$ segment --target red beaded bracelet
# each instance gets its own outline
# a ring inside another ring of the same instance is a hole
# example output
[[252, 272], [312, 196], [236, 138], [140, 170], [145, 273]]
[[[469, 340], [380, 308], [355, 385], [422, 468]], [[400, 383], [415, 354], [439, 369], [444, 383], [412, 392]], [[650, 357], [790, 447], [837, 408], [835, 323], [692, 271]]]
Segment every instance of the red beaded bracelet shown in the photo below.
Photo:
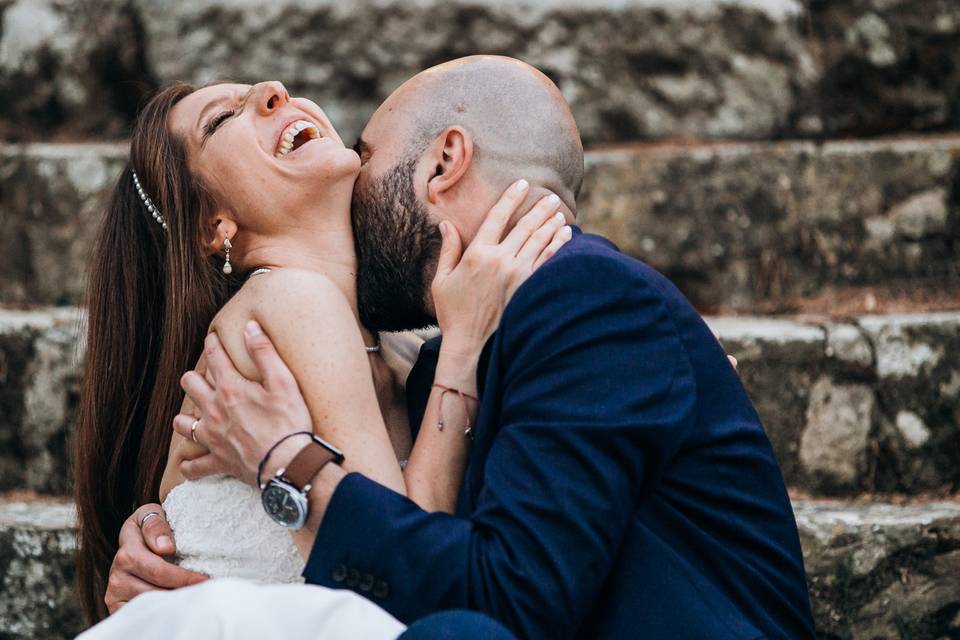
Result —
[[444, 396], [448, 393], [453, 392], [457, 393], [463, 403], [466, 419], [466, 426], [464, 430], [464, 435], [471, 437], [472, 427], [469, 416], [469, 409], [466, 402], [467, 397], [479, 404], [479, 399], [475, 396], [465, 393], [459, 389], [450, 387], [437, 383], [431, 386], [442, 390], [440, 397], [440, 418], [437, 424], [438, 428], [441, 432], [444, 428], [443, 403]]

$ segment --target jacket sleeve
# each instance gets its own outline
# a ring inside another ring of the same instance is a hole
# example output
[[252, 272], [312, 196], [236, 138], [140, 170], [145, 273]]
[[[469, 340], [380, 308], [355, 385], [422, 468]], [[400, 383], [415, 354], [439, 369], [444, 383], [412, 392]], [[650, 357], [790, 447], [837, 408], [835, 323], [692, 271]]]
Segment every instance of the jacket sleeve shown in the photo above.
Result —
[[[350, 586], [351, 575], [360, 579], [360, 591], [404, 622], [441, 609], [466, 608], [484, 611], [527, 638], [561, 638], [573, 636], [597, 597], [648, 483], [656, 477], [691, 425], [695, 392], [692, 371], [662, 296], [629, 266], [609, 256], [573, 254], [547, 263], [523, 285], [505, 311], [500, 330], [499, 429], [484, 465], [484, 485], [468, 518], [423, 512], [413, 502], [356, 474], [347, 475], [334, 494], [304, 573], [309, 582], [334, 587]], [[362, 589], [367, 575], [380, 587], [379, 594]]]

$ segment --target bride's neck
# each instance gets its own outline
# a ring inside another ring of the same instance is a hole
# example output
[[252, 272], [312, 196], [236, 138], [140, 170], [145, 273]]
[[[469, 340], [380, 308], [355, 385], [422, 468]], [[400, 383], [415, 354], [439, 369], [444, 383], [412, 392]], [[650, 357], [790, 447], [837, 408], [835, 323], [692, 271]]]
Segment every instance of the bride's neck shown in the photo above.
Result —
[[[250, 272], [258, 268], [278, 269], [289, 268], [306, 270], [323, 274], [343, 293], [359, 322], [356, 286], [357, 260], [352, 230], [349, 220], [349, 212], [335, 217], [325, 212], [317, 215], [305, 216], [304, 222], [294, 227], [288, 227], [281, 232], [268, 237], [250, 238], [243, 260], [244, 268]], [[361, 326], [366, 344], [372, 344], [374, 339], [371, 333]]]

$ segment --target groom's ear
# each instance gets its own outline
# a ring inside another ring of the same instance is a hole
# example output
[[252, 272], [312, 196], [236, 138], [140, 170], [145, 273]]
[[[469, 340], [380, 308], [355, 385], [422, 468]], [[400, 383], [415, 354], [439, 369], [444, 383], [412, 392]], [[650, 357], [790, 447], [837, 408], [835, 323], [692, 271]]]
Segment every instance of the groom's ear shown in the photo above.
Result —
[[474, 149], [472, 136], [464, 128], [457, 126], [452, 126], [443, 131], [436, 139], [427, 151], [428, 159], [431, 164], [431, 171], [427, 186], [427, 199], [432, 204], [436, 204], [439, 198], [448, 190], [458, 184], [472, 163]]

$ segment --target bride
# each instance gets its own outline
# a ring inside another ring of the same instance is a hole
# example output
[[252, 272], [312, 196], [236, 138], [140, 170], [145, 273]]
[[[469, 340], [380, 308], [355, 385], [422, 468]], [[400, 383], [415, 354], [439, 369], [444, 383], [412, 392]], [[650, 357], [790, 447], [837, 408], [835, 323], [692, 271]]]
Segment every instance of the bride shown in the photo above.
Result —
[[[453, 512], [470, 441], [464, 435], [476, 410], [476, 368], [480, 350], [498, 322], [500, 311], [522, 280], [567, 240], [556, 199], [542, 198], [504, 239], [506, 220], [529, 200], [524, 181], [509, 189], [484, 223], [502, 239], [499, 252], [470, 252], [472, 269], [462, 268], [459, 234], [448, 222], [439, 230], [425, 219], [410, 221], [415, 241], [441, 261], [431, 287], [444, 337], [434, 389], [415, 443], [407, 419], [403, 383], [420, 346], [418, 337], [402, 334], [378, 335], [358, 323], [356, 286], [357, 261], [350, 216], [351, 196], [361, 166], [357, 153], [345, 147], [323, 111], [309, 100], [289, 97], [281, 83], [267, 82], [253, 86], [220, 84], [197, 89], [179, 84], [161, 91], [143, 109], [131, 139], [130, 158], [113, 193], [98, 236], [89, 283], [87, 353], [76, 440], [75, 477], [78, 519], [80, 598], [92, 622], [108, 615], [103, 595], [121, 524], [138, 505], [161, 500], [176, 534], [180, 565], [211, 576], [275, 583], [298, 583], [308, 546], [269, 519], [249, 483], [223, 476], [185, 482], [179, 463], [197, 457], [199, 445], [170, 431], [174, 415], [192, 412], [179, 387], [180, 374], [193, 368], [204, 371], [203, 346], [206, 334], [215, 332], [241, 374], [257, 380], [257, 369], [244, 348], [243, 331], [251, 320], [260, 323], [294, 373], [310, 410], [303, 423], [337, 425], [318, 435], [345, 452], [344, 466], [404, 494], [427, 510]], [[389, 621], [370, 616], [368, 622], [395, 636], [399, 624], [378, 610]], [[509, 255], [509, 269], [477, 269], [484, 259], [502, 264]], [[322, 588], [309, 587], [310, 598], [335, 597]]]

